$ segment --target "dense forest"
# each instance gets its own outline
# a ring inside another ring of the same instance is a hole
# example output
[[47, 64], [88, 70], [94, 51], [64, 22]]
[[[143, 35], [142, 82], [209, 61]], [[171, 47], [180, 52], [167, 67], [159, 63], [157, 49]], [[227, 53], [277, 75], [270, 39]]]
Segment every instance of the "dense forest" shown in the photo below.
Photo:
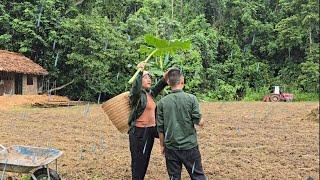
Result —
[[62, 85], [74, 80], [74, 83], [59, 91], [59, 95], [66, 95], [71, 98], [96, 101], [100, 95], [105, 99], [116, 95], [130, 88], [128, 81], [134, 73], [137, 62], [146, 58], [147, 54], [139, 51], [140, 46], [145, 44], [144, 38], [147, 33], [163, 39], [171, 40], [190, 40], [191, 48], [187, 51], [155, 57], [151, 61], [148, 68], [158, 78], [162, 71], [172, 66], [178, 66], [182, 68], [187, 80], [186, 91], [194, 93], [201, 99], [210, 100], [259, 100], [263, 94], [268, 93], [273, 85], [280, 85], [284, 91], [291, 92], [305, 97], [305, 100], [316, 97], [319, 91], [319, 42], [320, 38], [319, 21], [319, 0], [313, 0], [80, 0], [76, 1], [60, 0], [0, 0], [0, 48], [21, 53], [30, 58], [47, 69], [51, 73], [47, 78]]

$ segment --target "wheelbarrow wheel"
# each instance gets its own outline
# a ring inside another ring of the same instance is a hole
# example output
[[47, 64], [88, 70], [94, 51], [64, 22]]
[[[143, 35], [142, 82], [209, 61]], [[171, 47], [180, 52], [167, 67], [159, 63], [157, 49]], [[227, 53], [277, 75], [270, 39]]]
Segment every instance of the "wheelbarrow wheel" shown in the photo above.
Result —
[[[46, 180], [48, 179], [47, 168], [42, 168], [38, 170], [33, 173], [33, 174], [37, 179], [38, 180]], [[51, 169], [49, 169], [49, 173], [50, 177], [51, 180], [61, 180], [61, 179], [58, 173], [55, 171]], [[32, 180], [32, 178], [30, 179]]]

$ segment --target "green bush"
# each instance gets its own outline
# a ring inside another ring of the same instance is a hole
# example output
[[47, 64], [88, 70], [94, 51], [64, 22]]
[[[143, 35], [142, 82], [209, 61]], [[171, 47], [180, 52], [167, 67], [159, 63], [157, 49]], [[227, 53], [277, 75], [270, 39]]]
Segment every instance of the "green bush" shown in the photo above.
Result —
[[149, 69], [158, 74], [172, 66], [178, 66], [182, 68], [187, 80], [185, 91], [197, 94], [201, 99], [216, 101], [231, 101], [243, 99], [244, 94], [244, 101], [259, 101], [270, 91], [261, 87], [277, 85], [283, 87], [281, 91], [291, 93], [296, 90], [296, 101], [311, 100], [316, 100], [319, 88], [319, 5], [319, 1], [290, 1], [286, 0], [277, 2], [260, 0], [236, 1], [231, 0], [215, 1], [168, 1], [159, 0], [85, 1], [78, 3], [63, 0], [19, 1], [2, 0], [0, 6], [0, 48], [21, 53], [47, 69], [49, 74], [46, 78], [51, 81], [57, 81], [58, 86], [62, 85], [74, 80], [73, 84], [58, 92], [59, 95], [67, 96], [71, 99], [96, 101], [98, 96], [103, 93], [101, 101], [118, 94], [130, 88], [127, 82], [134, 72], [136, 64], [146, 58], [146, 54], [137, 51], [141, 45], [146, 45], [143, 38], [146, 33], [169, 41], [173, 41], [178, 39], [191, 41], [192, 45], [190, 51], [162, 57], [154, 60], [159, 62], [160, 68]]
[[211, 102], [218, 101], [217, 97], [217, 93], [216, 93], [212, 91], [205, 93], [197, 93], [196, 96], [197, 96], [199, 100], [207, 101]]
[[319, 94], [315, 93], [303, 92], [297, 91], [295, 91], [293, 92], [294, 96], [294, 101], [319, 101]]
[[[319, 101], [319, 95], [316, 93], [303, 92], [300, 90], [295, 90], [291, 88], [286, 88], [282, 87], [282, 91], [286, 93], [290, 93], [294, 94], [294, 100], [292, 100], [296, 102], [303, 101]], [[268, 87], [264, 87], [262, 88], [257, 90], [247, 89], [246, 92], [245, 96], [243, 100], [246, 101], [262, 101], [264, 96], [270, 94], [269, 88]]]
[[247, 89], [246, 92], [245, 96], [243, 100], [244, 101], [262, 101], [264, 96], [269, 94], [269, 88], [265, 87], [262, 88], [258, 90]]

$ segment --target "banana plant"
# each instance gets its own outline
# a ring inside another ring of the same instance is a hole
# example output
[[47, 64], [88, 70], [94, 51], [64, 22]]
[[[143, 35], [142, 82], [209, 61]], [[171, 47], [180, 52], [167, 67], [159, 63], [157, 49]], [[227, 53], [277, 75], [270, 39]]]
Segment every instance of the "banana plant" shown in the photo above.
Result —
[[[166, 56], [166, 57], [171, 54], [171, 55], [176, 53], [179, 51], [185, 51], [190, 49], [191, 44], [189, 40], [185, 41], [178, 40], [170, 41], [164, 39], [156, 38], [155, 36], [151, 35], [147, 34], [149, 35], [145, 35], [145, 41], [148, 46], [144, 45], [140, 46], [140, 52], [143, 53], [149, 54], [145, 60], [144, 61], [145, 63], [149, 63], [148, 62], [152, 56], [159, 57], [160, 68], [161, 67], [163, 67], [163, 57]], [[132, 84], [141, 70], [139, 68], [129, 81], [129, 84]]]
[[171, 67], [177, 63], [178, 62], [174, 59], [170, 59], [170, 58], [169, 54], [167, 54], [163, 57], [157, 57], [156, 56], [155, 61], [151, 61], [148, 63], [149, 65], [148, 71], [152, 74], [159, 76], [163, 75], [163, 72], [170, 67]]

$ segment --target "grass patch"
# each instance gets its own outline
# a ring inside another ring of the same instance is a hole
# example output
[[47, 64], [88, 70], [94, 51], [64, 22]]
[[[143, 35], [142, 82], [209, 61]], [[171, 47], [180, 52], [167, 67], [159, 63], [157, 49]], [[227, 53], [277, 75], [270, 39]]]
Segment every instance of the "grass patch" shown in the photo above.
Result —
[[294, 101], [319, 101], [319, 94], [315, 93], [311, 93], [303, 92], [295, 91], [294, 94]]
[[[294, 100], [292, 100], [296, 102], [307, 101], [311, 101], [316, 102], [314, 101], [319, 101], [319, 95], [316, 93], [302, 92], [298, 90], [293, 90], [291, 91], [285, 91], [286, 93], [290, 93], [294, 94]], [[246, 94], [243, 100], [244, 101], [262, 101], [264, 96], [271, 94], [268, 89], [269, 88], [263, 88], [255, 91], [250, 89], [249, 88], [246, 92]]]
[[245, 97], [244, 96], [243, 101], [262, 101], [264, 96], [265, 96], [271, 93], [269, 93], [269, 89], [265, 87], [266, 88], [262, 88], [258, 90], [247, 89]]

